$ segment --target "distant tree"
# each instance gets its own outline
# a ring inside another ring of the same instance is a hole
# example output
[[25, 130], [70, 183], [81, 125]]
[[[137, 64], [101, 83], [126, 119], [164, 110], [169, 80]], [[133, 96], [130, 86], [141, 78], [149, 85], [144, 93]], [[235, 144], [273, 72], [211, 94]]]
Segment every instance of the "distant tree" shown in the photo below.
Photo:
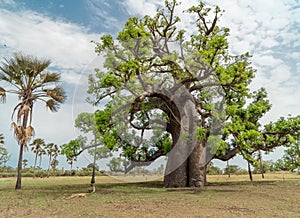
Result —
[[28, 160], [27, 159], [23, 159], [22, 161], [23, 167], [24, 170], [26, 168], [28, 164]]
[[275, 166], [275, 162], [272, 160], [266, 160], [268, 161], [264, 161], [268, 164], [270, 172], [272, 172], [276, 171]]
[[49, 157], [48, 168], [48, 175], [49, 177], [50, 169], [51, 169], [52, 157], [55, 157], [56, 158], [59, 153], [59, 149], [57, 145], [53, 143], [49, 143], [44, 147], [46, 148], [46, 152]]
[[39, 157], [39, 167], [38, 165], [39, 169], [42, 169], [42, 159], [43, 155], [46, 155], [46, 150], [42, 148], [41, 147], [38, 155]]
[[57, 157], [60, 153], [60, 151], [57, 145], [56, 144], [53, 150], [53, 160], [51, 162], [51, 166], [52, 170], [56, 170], [57, 165], [58, 167], [59, 160], [58, 162]]
[[293, 172], [293, 171], [297, 169], [297, 170], [300, 175], [300, 142], [297, 142], [287, 148], [284, 152], [283, 158], [282, 159], [286, 168], [287, 169]]
[[10, 154], [8, 152], [6, 148], [2, 147], [2, 146], [4, 143], [4, 137], [1, 133], [0, 136], [0, 166], [5, 166], [6, 162], [10, 159]]
[[219, 167], [216, 166], [215, 167], [211, 161], [207, 166], [206, 171], [207, 169], [207, 174], [212, 175], [219, 175], [223, 172], [222, 171]]
[[53, 158], [52, 162], [51, 160], [51, 167], [53, 171], [55, 171], [59, 163], [59, 162], [56, 158]]
[[253, 172], [256, 173], [263, 174], [269, 172], [270, 172], [270, 163], [266, 161], [262, 161], [261, 163], [258, 163], [254, 165], [254, 169]]
[[[22, 164], [23, 156], [23, 150], [27, 148], [29, 142], [34, 134], [34, 129], [31, 124], [33, 115], [33, 109], [34, 103], [40, 101], [45, 103], [47, 108], [54, 112], [59, 108], [60, 103], [64, 102], [66, 98], [63, 88], [59, 85], [60, 79], [60, 75], [56, 73], [45, 72], [45, 69], [51, 64], [50, 60], [41, 60], [35, 57], [21, 54], [15, 54], [11, 59], [7, 59], [0, 65], [0, 82], [3, 82], [7, 85], [8, 89], [4, 89], [7, 87], [0, 87], [0, 100], [5, 101], [6, 93], [16, 94], [19, 100], [12, 113], [12, 126], [14, 130], [14, 134], [20, 147], [19, 151], [18, 168], [17, 166], [18, 172], [15, 189], [21, 189]], [[17, 117], [13, 120], [15, 116]]]
[[239, 174], [239, 173], [241, 169], [239, 166], [235, 165], [228, 165], [224, 170], [224, 174], [237, 174], [235, 175]]
[[[75, 139], [70, 141], [70, 142], [61, 146], [61, 154], [66, 156], [68, 164], [70, 165], [70, 171], [73, 171], [72, 170], [73, 162], [77, 160], [78, 153], [85, 144], [86, 138], [82, 137], [79, 137]], [[71, 172], [70, 173], [71, 176]]]
[[98, 172], [100, 169], [98, 165], [97, 164], [95, 165], [93, 163], [89, 163], [91, 164], [88, 164], [86, 168], [91, 169], [93, 169], [95, 167], [95, 168]]
[[9, 160], [11, 155], [8, 153], [7, 149], [3, 147], [0, 145], [0, 166], [5, 166], [5, 165], [8, 161]]
[[[101, 159], [110, 157], [111, 156], [111, 152], [110, 151], [107, 147], [103, 145], [101, 135], [99, 134], [99, 130], [97, 129], [94, 114], [90, 113], [83, 113], [79, 114], [75, 121], [75, 127], [79, 129], [82, 133], [88, 134], [92, 134], [92, 140], [88, 141], [89, 142], [86, 141], [85, 145], [79, 153], [80, 153], [85, 150], [88, 149], [88, 153], [93, 157], [93, 166], [97, 166], [96, 165], [96, 161]], [[94, 193], [95, 191], [95, 172], [96, 168], [94, 167], [92, 173], [91, 182], [91, 186], [93, 190]]]
[[107, 165], [109, 168], [111, 172], [125, 172], [128, 165], [129, 165], [129, 161], [120, 157], [116, 158], [117, 157], [113, 157]]
[[42, 152], [43, 148], [45, 145], [45, 141], [43, 139], [39, 138], [35, 139], [31, 144], [30, 143], [31, 149], [35, 154], [34, 169], [33, 175], [33, 178], [35, 178], [35, 173], [37, 161], [38, 156], [40, 156]]

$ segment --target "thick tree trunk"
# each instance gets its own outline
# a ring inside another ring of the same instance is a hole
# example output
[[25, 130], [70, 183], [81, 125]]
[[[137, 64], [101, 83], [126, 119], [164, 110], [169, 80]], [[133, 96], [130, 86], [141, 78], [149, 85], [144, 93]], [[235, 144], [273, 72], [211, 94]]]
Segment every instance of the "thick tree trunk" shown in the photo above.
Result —
[[202, 187], [200, 188], [204, 187], [205, 183], [205, 162], [202, 166], [201, 162], [202, 162], [201, 158], [203, 158], [203, 154], [202, 156], [203, 150], [203, 143], [198, 143], [198, 144], [194, 149], [189, 158], [189, 186]]
[[[172, 172], [164, 176], [164, 186], [168, 188], [185, 187], [187, 187], [189, 183], [188, 178], [188, 165], [186, 160], [183, 164], [176, 169], [172, 171]], [[168, 162], [169, 164], [169, 161]]]
[[[182, 106], [180, 109], [180, 116], [176, 117], [175, 120], [180, 120], [180, 125], [176, 125], [172, 124], [173, 128], [171, 132], [173, 141], [173, 145], [172, 149], [169, 154], [168, 160], [165, 173], [164, 182], [165, 187], [175, 187], [200, 186], [204, 186], [204, 175], [203, 173], [204, 169], [200, 166], [200, 162], [201, 156], [203, 149], [203, 144], [198, 141], [194, 131], [197, 129], [197, 114], [196, 109], [194, 104], [191, 100], [185, 99], [185, 102], [180, 102]], [[179, 103], [176, 103], [177, 107]]]
[[188, 172], [188, 154], [184, 153], [187, 151], [186, 146], [187, 146], [187, 142], [179, 138], [180, 137], [180, 133], [178, 133], [178, 129], [177, 128], [173, 126], [174, 128], [173, 137], [173, 144], [176, 144], [175, 145], [169, 154], [169, 155], [165, 172], [164, 181], [164, 186], [168, 188], [179, 187], [187, 187], [189, 183], [188, 178], [189, 177]]
[[19, 156], [18, 162], [17, 173], [17, 179], [15, 189], [21, 189], [21, 185], [22, 173], [22, 165], [23, 151], [24, 145], [22, 144], [20, 145]]

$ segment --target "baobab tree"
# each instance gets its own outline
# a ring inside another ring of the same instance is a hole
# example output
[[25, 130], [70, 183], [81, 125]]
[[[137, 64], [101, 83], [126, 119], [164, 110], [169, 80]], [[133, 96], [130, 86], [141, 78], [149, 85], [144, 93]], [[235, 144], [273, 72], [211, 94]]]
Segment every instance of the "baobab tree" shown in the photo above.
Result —
[[248, 52], [238, 55], [230, 54], [228, 38], [230, 29], [218, 25], [223, 12], [218, 6], [210, 7], [201, 2], [197, 5], [187, 9], [186, 13], [192, 14], [193, 23], [183, 23], [180, 17], [183, 13], [176, 13], [176, 9], [180, 3], [175, 0], [167, 0], [164, 7], [158, 9], [154, 17], [146, 16], [142, 18], [130, 17], [115, 39], [112, 35], [102, 35], [100, 41], [95, 42], [95, 50], [98, 55], [104, 55], [105, 59], [104, 64], [95, 70], [95, 74], [89, 77], [90, 85], [88, 91], [91, 95], [88, 100], [93, 104], [101, 106], [95, 114], [97, 128], [102, 137], [102, 141], [110, 150], [117, 150], [132, 163], [128, 169], [138, 166], [148, 165], [162, 156], [168, 156], [164, 179], [165, 187], [203, 186], [205, 182], [205, 167], [213, 157], [225, 161], [240, 153], [248, 161], [255, 161], [253, 155], [257, 150], [270, 151], [276, 147], [291, 143], [300, 133], [300, 116], [296, 117], [282, 118], [275, 122], [271, 122], [263, 126], [260, 122], [261, 117], [271, 109], [264, 87], [251, 93], [249, 86], [255, 75], [255, 70], [251, 65], [251, 56]]

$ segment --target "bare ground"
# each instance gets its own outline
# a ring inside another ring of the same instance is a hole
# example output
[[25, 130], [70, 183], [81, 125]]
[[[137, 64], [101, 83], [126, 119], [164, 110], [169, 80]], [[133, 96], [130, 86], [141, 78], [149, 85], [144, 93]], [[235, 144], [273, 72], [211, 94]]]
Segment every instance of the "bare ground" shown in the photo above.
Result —
[[4, 179], [0, 179], [0, 217], [77, 217], [299, 217], [300, 211], [300, 176], [296, 175], [287, 175], [276, 174], [272, 175], [267, 175], [265, 180], [261, 180], [257, 174], [255, 182], [248, 182], [246, 177], [233, 175], [230, 179], [225, 176], [213, 176], [209, 177], [210, 185], [201, 191], [196, 193], [190, 188], [172, 189], [166, 189], [162, 187], [162, 182], [158, 181], [143, 183], [123, 183], [110, 177], [96, 177], [97, 189], [96, 193], [69, 199], [66, 198], [75, 193], [87, 193], [90, 177], [65, 177], [42, 179], [23, 178], [23, 190], [14, 191], [14, 186], [15, 178]]

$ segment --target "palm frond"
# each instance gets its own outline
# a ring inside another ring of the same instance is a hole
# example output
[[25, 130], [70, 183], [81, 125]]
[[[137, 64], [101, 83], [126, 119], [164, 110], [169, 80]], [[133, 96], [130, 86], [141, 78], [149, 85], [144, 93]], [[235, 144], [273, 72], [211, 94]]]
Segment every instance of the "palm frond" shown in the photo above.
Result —
[[19, 65], [17, 59], [19, 58], [19, 54], [15, 54], [14, 57], [13, 57], [9, 59], [4, 59], [5, 61], [1, 63], [0, 68], [1, 72], [2, 71], [0, 75], [1, 79], [7, 82], [12, 85], [17, 86], [20, 90], [20, 88], [24, 88], [22, 79], [23, 73], [21, 66]]
[[26, 127], [25, 131], [26, 143], [27, 143], [32, 139], [30, 138], [34, 137], [35, 133], [35, 131], [33, 127], [31, 126], [27, 126], [29, 127]]
[[42, 84], [53, 83], [60, 82], [61, 77], [60, 74], [56, 73], [50, 73], [49, 72], [41, 74], [41, 78], [42, 82], [41, 82]]
[[50, 100], [46, 101], [46, 107], [50, 109], [50, 111], [54, 112], [58, 112], [57, 111], [59, 108], [59, 104], [55, 101], [52, 99], [48, 99]]
[[19, 109], [17, 116], [17, 122], [21, 122], [20, 121], [22, 117], [23, 116], [31, 110], [31, 107], [29, 105], [25, 104]]
[[19, 125], [17, 125], [14, 121], [11, 125], [14, 130], [14, 135], [19, 145], [23, 145], [25, 150], [26, 148], [27, 150], [27, 145], [28, 143], [35, 134], [34, 128], [31, 126], [29, 126], [25, 128], [23, 126]]
[[11, 127], [12, 127], [14, 131], [14, 135], [17, 141], [20, 145], [25, 142], [25, 128], [24, 130], [23, 126], [17, 125], [14, 121], [11, 125]]
[[54, 89], [50, 89], [44, 90], [48, 96], [52, 98], [56, 101], [60, 103], [63, 103], [66, 99], [66, 97], [64, 89], [60, 86], [56, 86]]
[[6, 90], [4, 88], [0, 87], [0, 102], [5, 103], [6, 99]]

